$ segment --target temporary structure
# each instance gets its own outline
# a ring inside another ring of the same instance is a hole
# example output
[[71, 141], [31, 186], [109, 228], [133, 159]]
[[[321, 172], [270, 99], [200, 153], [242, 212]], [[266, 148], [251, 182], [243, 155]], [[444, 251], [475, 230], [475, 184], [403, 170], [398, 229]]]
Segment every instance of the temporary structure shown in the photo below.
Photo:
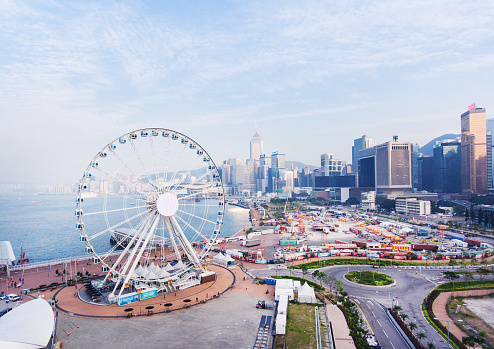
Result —
[[32, 349], [47, 347], [51, 338], [54, 326], [54, 313], [49, 303], [43, 299], [37, 297], [37, 299], [27, 302], [15, 308], [0, 318], [0, 344], [0, 348]]
[[301, 303], [317, 303], [317, 298], [315, 297], [315, 293], [313, 288], [306, 283], [304, 283], [298, 290], [298, 302]]
[[219, 253], [213, 257], [213, 264], [221, 265], [226, 267], [230, 265], [234, 265], [234, 261], [236, 261], [228, 255], [225, 255], [221, 253]]
[[285, 314], [278, 314], [276, 320], [276, 334], [280, 334], [284, 335], [286, 332], [286, 323], [287, 315]]

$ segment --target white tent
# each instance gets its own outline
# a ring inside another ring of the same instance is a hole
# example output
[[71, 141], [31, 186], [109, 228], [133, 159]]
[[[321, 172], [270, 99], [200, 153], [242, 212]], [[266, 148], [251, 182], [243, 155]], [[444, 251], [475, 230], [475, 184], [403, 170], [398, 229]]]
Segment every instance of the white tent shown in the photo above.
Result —
[[8, 241], [0, 241], [0, 265], [8, 265], [10, 266], [14, 264], [15, 260], [16, 259], [10, 242]]
[[313, 288], [306, 283], [305, 282], [298, 290], [298, 302], [301, 303], [317, 303], [317, 298], [315, 297], [315, 293]]
[[169, 263], [168, 262], [164, 269], [168, 272], [173, 271], [174, 267]]
[[145, 269], [140, 265], [134, 270], [135, 274], [136, 274], [140, 276], [144, 276], [143, 275], [145, 271]]
[[229, 265], [233, 265], [235, 260], [228, 255], [225, 255], [221, 253], [219, 253], [213, 257], [213, 264], [215, 264], [227, 267]]
[[186, 266], [183, 262], [182, 260], [179, 260], [174, 266], [173, 268], [176, 269], [184, 269]]
[[286, 295], [287, 296], [289, 300], [294, 300], [294, 293], [292, 289], [275, 289], [275, 300], [279, 300], [282, 295]]
[[276, 334], [280, 334], [284, 335], [286, 332], [286, 318], [287, 320], [286, 314], [278, 314], [276, 320]]
[[25, 303], [15, 308], [0, 318], [0, 348], [28, 349], [41, 348], [48, 346], [52, 333], [54, 325], [54, 316], [53, 311], [49, 303], [43, 299], [39, 298]]

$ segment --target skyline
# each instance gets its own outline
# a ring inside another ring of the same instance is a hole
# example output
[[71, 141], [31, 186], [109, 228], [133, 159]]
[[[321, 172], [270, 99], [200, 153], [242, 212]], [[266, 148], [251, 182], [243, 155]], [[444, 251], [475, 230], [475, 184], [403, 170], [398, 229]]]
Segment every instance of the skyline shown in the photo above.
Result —
[[102, 4], [98, 2], [73, 3], [12, 1], [0, 3], [0, 42], [3, 48], [0, 58], [0, 125], [4, 131], [0, 141], [0, 159], [5, 164], [0, 183], [13, 182], [48, 184], [78, 181], [92, 158], [109, 142], [130, 131], [150, 127], [169, 128], [185, 134], [201, 144], [218, 164], [229, 158], [249, 158], [249, 142], [257, 125], [267, 155], [277, 151], [286, 154], [288, 160], [319, 166], [321, 153], [331, 153], [350, 164], [353, 140], [366, 134], [378, 144], [391, 140], [395, 134], [402, 141], [424, 144], [443, 133], [460, 134], [460, 116], [472, 102], [487, 110], [487, 118], [493, 117], [494, 65], [494, 4], [480, 1], [437, 1], [433, 2], [375, 1], [361, 5], [358, 1], [348, 4], [236, 2], [195, 3], [151, 2]]

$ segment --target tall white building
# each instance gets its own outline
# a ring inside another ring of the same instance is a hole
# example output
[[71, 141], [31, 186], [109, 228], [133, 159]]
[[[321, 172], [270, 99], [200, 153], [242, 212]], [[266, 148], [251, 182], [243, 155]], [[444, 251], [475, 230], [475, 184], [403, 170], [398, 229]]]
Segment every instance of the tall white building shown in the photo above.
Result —
[[251, 139], [250, 144], [250, 159], [253, 160], [259, 161], [261, 154], [263, 154], [263, 143], [262, 139], [258, 133], [256, 129], [254, 134]]
[[333, 154], [331, 153], [321, 154], [321, 176], [338, 176], [342, 174], [343, 167], [346, 166], [346, 162], [342, 160], [338, 160], [333, 158]]

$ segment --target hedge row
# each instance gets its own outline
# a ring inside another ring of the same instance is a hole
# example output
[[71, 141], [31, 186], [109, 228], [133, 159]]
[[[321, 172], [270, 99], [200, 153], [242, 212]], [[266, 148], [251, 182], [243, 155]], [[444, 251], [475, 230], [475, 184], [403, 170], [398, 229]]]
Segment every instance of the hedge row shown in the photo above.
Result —
[[306, 282], [317, 291], [322, 291], [325, 289], [322, 286], [310, 280], [306, 279], [302, 277], [293, 276], [285, 275], [272, 275], [271, 278], [278, 279], [291, 279], [300, 281], [302, 283]]
[[[468, 290], [479, 289], [479, 288], [486, 289], [494, 288], [494, 281], [490, 280], [470, 280], [466, 281], [454, 281], [454, 291]], [[453, 282], [448, 282], [440, 285], [435, 288], [440, 291], [446, 291], [448, 292], [453, 290]]]

